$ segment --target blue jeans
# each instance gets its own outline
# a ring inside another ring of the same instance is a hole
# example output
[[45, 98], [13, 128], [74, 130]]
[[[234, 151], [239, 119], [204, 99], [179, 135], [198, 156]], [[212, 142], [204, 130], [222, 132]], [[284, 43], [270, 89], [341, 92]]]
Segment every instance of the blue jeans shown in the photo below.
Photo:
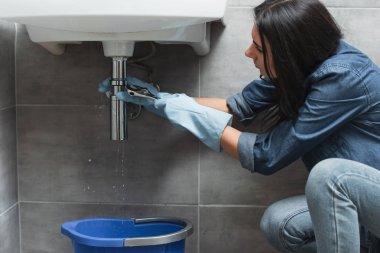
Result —
[[380, 171], [360, 163], [348, 160], [334, 158], [325, 160], [317, 164], [310, 173], [306, 186], [305, 195], [288, 198], [272, 204], [265, 212], [261, 221], [261, 229], [272, 246], [283, 252], [307, 253], [311, 252], [332, 253], [356, 253], [360, 252], [359, 224], [364, 225], [370, 232], [378, 237], [380, 236]]

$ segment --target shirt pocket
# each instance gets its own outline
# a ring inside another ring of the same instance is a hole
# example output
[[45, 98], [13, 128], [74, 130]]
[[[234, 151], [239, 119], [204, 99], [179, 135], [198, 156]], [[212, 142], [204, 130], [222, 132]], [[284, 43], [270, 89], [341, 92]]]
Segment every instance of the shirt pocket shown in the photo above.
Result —
[[308, 171], [309, 171], [319, 162], [326, 159], [331, 158], [337, 157], [336, 152], [342, 147], [343, 143], [343, 141], [339, 134], [334, 134], [329, 137], [324, 141], [302, 157], [302, 159]]

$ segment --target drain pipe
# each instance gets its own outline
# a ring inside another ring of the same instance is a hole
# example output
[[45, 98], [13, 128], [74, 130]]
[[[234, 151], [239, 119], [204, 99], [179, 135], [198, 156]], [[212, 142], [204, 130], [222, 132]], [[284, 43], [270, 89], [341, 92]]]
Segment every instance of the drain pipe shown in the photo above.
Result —
[[123, 140], [127, 140], [128, 136], [128, 121], [127, 103], [118, 99], [115, 95], [119, 92], [124, 91], [125, 87], [127, 83], [126, 79], [127, 75], [127, 58], [133, 55], [134, 46], [134, 42], [128, 41], [103, 41], [103, 48], [105, 56], [112, 57], [112, 75], [111, 81], [112, 93], [110, 99], [110, 119], [111, 125], [110, 129], [111, 135], [111, 140], [121, 141]]
[[119, 100], [115, 95], [119, 92], [124, 91], [126, 83], [126, 79], [127, 75], [126, 71], [127, 59], [126, 57], [112, 57], [112, 63], [113, 68], [112, 71], [112, 76], [111, 81], [112, 93], [110, 98], [111, 102], [111, 111], [110, 115], [111, 119], [111, 140], [117, 140], [119, 141], [128, 139], [128, 129], [127, 118], [128, 120], [127, 104], [123, 101]]

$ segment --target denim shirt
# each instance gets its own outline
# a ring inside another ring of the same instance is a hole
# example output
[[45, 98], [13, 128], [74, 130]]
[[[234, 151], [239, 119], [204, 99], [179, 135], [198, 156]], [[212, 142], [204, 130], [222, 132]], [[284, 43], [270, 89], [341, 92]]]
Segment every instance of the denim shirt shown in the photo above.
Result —
[[[380, 169], [380, 69], [364, 54], [342, 40], [341, 41], [336, 54], [324, 61], [307, 79], [305, 83], [309, 90], [304, 103], [298, 110], [298, 117], [293, 120], [283, 121], [269, 132], [261, 134], [243, 132], [238, 141], [238, 153], [242, 166], [253, 172], [269, 175], [283, 168], [301, 157], [308, 170], [321, 160], [334, 157], [354, 160]], [[227, 98], [227, 104], [235, 116], [243, 123], [250, 123], [258, 111], [275, 103], [276, 90], [273, 84], [264, 80], [255, 80], [250, 83], [239, 93]]]

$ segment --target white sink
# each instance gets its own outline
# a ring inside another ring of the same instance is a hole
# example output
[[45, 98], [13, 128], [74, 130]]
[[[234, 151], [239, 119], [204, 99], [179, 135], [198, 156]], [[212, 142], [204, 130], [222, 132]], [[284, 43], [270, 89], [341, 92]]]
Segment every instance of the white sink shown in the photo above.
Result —
[[106, 0], [4, 0], [0, 0], [1, 5], [0, 12], [0, 18], [10, 21], [25, 24], [31, 40], [35, 42], [40, 43], [53, 53], [57, 53], [54, 47], [64, 43], [87, 41], [131, 41], [153, 41], [169, 43], [184, 43], [192, 45], [198, 54], [203, 55], [209, 51], [209, 42], [208, 38], [209, 30], [207, 22], [223, 19], [228, 0]]

